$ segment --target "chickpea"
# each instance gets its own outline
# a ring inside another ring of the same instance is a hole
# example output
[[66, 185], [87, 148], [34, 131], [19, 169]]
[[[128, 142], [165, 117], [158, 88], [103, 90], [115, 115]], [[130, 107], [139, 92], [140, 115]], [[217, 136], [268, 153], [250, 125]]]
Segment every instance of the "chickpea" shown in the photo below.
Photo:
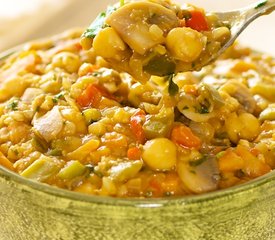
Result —
[[243, 113], [239, 115], [239, 118], [243, 126], [243, 127], [240, 133], [240, 137], [249, 141], [251, 141], [255, 139], [258, 135], [260, 132], [260, 125], [258, 119], [253, 115], [249, 113]]
[[187, 62], [191, 62], [197, 59], [203, 50], [203, 49], [205, 45], [204, 36], [200, 33], [190, 28], [183, 27], [181, 28], [175, 28], [168, 33], [166, 40], [166, 44], [168, 49], [172, 54], [174, 57], [182, 61]]
[[229, 138], [232, 142], [236, 143], [241, 139], [245, 139], [251, 141], [255, 139], [259, 133], [260, 131], [260, 125], [258, 119], [253, 115], [249, 113], [242, 113], [238, 116], [236, 113], [232, 113], [226, 120], [225, 125]]
[[89, 133], [96, 136], [101, 136], [106, 133], [106, 128], [104, 124], [100, 122], [94, 122], [96, 123], [91, 123], [93, 124], [89, 125], [88, 130]]
[[175, 144], [170, 140], [166, 138], [157, 138], [146, 142], [142, 156], [142, 158], [147, 165], [152, 169], [155, 170], [164, 171], [172, 169], [175, 166], [177, 158], [177, 150]]
[[213, 39], [219, 42], [224, 43], [229, 39], [231, 34], [230, 30], [226, 27], [218, 27], [220, 28], [215, 28], [212, 32]]
[[64, 69], [68, 72], [71, 73], [77, 72], [81, 64], [80, 58], [76, 54], [69, 52], [62, 52], [55, 55], [52, 60], [52, 65], [55, 67], [63, 68]]
[[113, 28], [109, 27], [108, 27], [99, 32], [99, 33], [94, 39], [93, 46], [96, 54], [104, 58], [115, 58], [120, 55], [119, 54], [120, 52], [125, 50], [126, 49], [126, 45], [125, 44], [118, 34]]
[[92, 47], [93, 41], [93, 39], [91, 38], [82, 37], [80, 41], [80, 43], [84, 50], [88, 50]]

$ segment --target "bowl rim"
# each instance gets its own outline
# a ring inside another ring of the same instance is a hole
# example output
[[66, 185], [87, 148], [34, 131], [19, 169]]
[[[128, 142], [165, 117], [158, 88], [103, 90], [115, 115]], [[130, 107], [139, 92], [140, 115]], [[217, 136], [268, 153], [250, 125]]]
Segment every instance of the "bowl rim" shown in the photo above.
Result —
[[[194, 204], [200, 202], [205, 202], [220, 198], [228, 198], [234, 195], [241, 194], [266, 184], [273, 180], [275, 181], [275, 171], [273, 170], [261, 176], [244, 183], [227, 188], [197, 195], [192, 195], [172, 197], [152, 198], [128, 198], [104, 196], [84, 194], [84, 193], [75, 192], [32, 180], [21, 176], [18, 174], [0, 165], [0, 178], [4, 178], [8, 181], [12, 181], [18, 184], [23, 184], [24, 187], [31, 188], [32, 190], [59, 197], [69, 200], [112, 206], [122, 206], [142, 208], [157, 208], [179, 204], [183, 205]], [[11, 55], [15, 53], [20, 49], [23, 49], [24, 43], [1, 53], [0, 54], [0, 65], [1, 67], [1, 62]]]
[[77, 201], [81, 202], [92, 203], [103, 205], [111, 205], [126, 206], [142, 208], [156, 208], [178, 204], [184, 205], [193, 204], [201, 202], [207, 202], [216, 199], [225, 198], [229, 198], [234, 195], [241, 194], [248, 192], [253, 189], [269, 183], [273, 180], [275, 181], [275, 171], [272, 171], [266, 174], [242, 184], [233, 186], [228, 188], [214, 191], [197, 195], [192, 195], [172, 197], [152, 198], [127, 198], [106, 196], [92, 195], [76, 192], [60, 188], [44, 183], [39, 182], [23, 177], [16, 173], [0, 165], [0, 178], [15, 182], [17, 184], [22, 184], [22, 187], [30, 188], [35, 191], [39, 191], [40, 192], [69, 200]]

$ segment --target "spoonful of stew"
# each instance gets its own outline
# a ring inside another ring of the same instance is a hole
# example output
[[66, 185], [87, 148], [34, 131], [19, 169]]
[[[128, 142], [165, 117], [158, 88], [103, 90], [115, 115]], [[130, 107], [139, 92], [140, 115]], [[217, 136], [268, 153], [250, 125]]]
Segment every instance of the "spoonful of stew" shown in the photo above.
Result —
[[139, 81], [146, 81], [151, 75], [164, 76], [186, 71], [199, 70], [204, 66], [212, 62], [231, 45], [239, 35], [253, 20], [262, 15], [271, 13], [275, 8], [275, 0], [269, 0], [257, 2], [247, 7], [241, 9], [228, 12], [222, 12], [218, 13], [206, 12], [201, 8], [188, 4], [181, 6], [166, 0], [144, 0], [142, 1], [121, 1], [115, 5], [109, 7], [106, 11], [101, 13], [83, 34], [81, 44], [84, 49], [93, 49], [97, 55], [102, 57], [116, 69], [120, 71], [124, 71], [129, 73]]

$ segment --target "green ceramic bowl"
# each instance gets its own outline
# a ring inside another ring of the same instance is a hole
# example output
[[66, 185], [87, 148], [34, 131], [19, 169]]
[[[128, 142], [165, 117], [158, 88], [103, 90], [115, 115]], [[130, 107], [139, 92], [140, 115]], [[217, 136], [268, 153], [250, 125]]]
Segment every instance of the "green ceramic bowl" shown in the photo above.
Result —
[[[270, 173], [246, 184], [198, 196], [175, 198], [151, 199], [123, 199], [107, 197], [91, 196], [68, 191], [31, 181], [0, 167], [0, 240], [112, 240], [148, 240], [152, 239], [161, 240], [255, 240], [270, 240], [275, 239], [275, 172]], [[3, 54], [0, 59], [4, 59], [10, 52]]]

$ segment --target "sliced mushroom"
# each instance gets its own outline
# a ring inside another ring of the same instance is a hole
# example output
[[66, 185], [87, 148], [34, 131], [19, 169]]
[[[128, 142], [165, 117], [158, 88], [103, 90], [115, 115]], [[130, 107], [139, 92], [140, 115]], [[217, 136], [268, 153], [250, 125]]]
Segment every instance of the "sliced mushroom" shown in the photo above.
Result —
[[238, 101], [248, 113], [253, 113], [256, 107], [256, 102], [248, 88], [243, 84], [236, 80], [231, 80], [223, 85], [219, 90], [219, 91], [223, 91], [227, 93], [231, 96], [238, 100]]
[[218, 189], [219, 171], [217, 161], [214, 156], [205, 156], [205, 157], [191, 161], [187, 162], [179, 162], [177, 168], [179, 176], [184, 185], [190, 190], [195, 193], [202, 193], [212, 191]]
[[132, 2], [125, 5], [114, 12], [106, 19], [106, 23], [116, 30], [124, 41], [136, 52], [142, 55], [149, 49], [158, 44], [164, 42], [164, 38], [163, 35], [172, 29], [178, 26], [178, 19], [175, 13], [171, 10], [162, 6], [162, 5], [150, 2], [140, 1], [138, 2]]
[[180, 100], [178, 103], [177, 107], [180, 112], [186, 117], [191, 120], [195, 122], [203, 122], [207, 121], [211, 118], [212, 118], [216, 115], [216, 111], [214, 111], [224, 105], [224, 102], [217, 90], [216, 90], [212, 87], [206, 84], [202, 83], [199, 87], [198, 90], [199, 96], [196, 96], [182, 92], [180, 95]]

